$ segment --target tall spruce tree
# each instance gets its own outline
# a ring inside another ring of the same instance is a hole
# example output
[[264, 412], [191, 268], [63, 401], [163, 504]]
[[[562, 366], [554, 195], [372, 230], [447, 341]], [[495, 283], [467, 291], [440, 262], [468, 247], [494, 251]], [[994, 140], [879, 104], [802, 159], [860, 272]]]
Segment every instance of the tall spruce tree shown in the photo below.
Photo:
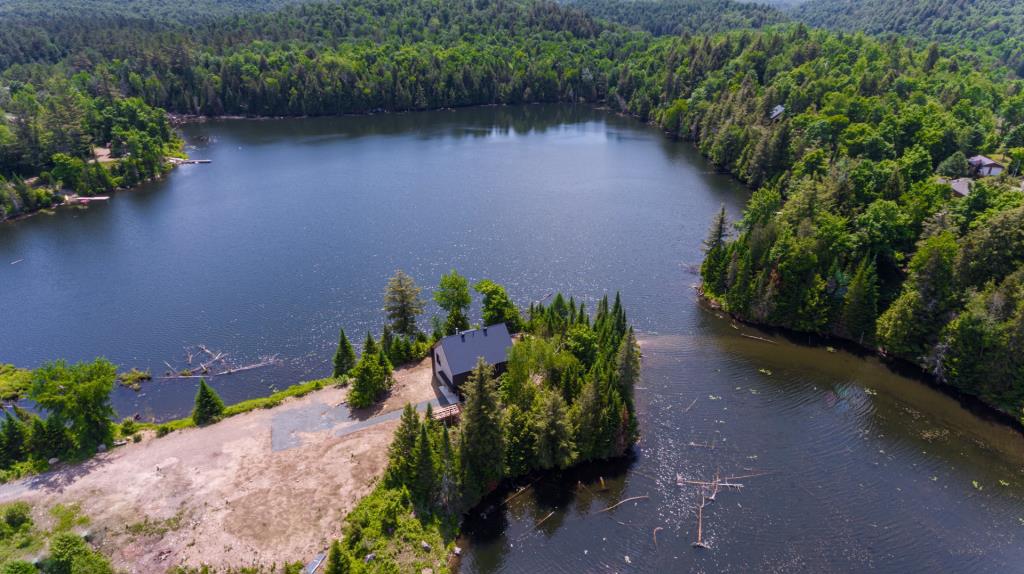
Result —
[[356, 360], [355, 352], [345, 333], [343, 328], [339, 330], [339, 339], [337, 349], [333, 359], [333, 377], [337, 378], [345, 375], [355, 366]]
[[199, 388], [195, 398], [195, 404], [192, 416], [193, 420], [197, 425], [201, 426], [215, 422], [220, 419], [223, 414], [225, 406], [218, 394], [210, 387], [206, 383], [205, 379], [201, 379]]
[[728, 235], [728, 221], [724, 203], [713, 221], [707, 238], [704, 243], [705, 258], [701, 270], [701, 274], [705, 291], [711, 295], [723, 295], [725, 290], [726, 242]]
[[384, 298], [384, 309], [394, 332], [407, 337], [415, 337], [418, 332], [416, 321], [418, 315], [422, 314], [426, 306], [420, 296], [421, 290], [410, 276], [401, 270], [397, 270], [387, 283]]
[[533, 412], [536, 449], [536, 464], [543, 469], [563, 468], [571, 464], [574, 456], [574, 447], [571, 428], [566, 411], [564, 401], [559, 393], [551, 391], [545, 391], [536, 400]]
[[415, 448], [415, 460], [414, 479], [412, 485], [412, 492], [417, 501], [426, 508], [432, 508], [437, 498], [438, 478], [438, 463], [428, 430], [428, 425], [424, 422], [420, 426]]
[[400, 419], [399, 425], [389, 448], [389, 462], [387, 477], [390, 484], [394, 486], [406, 486], [412, 489], [417, 467], [417, 443], [421, 425], [419, 417], [414, 407], [410, 404], [406, 404]]
[[845, 295], [843, 310], [843, 325], [848, 336], [860, 344], [870, 343], [874, 340], [876, 323], [878, 315], [878, 287], [874, 261], [865, 257], [858, 266]]
[[455, 450], [452, 445], [448, 427], [444, 426], [442, 430], [439, 466], [440, 468], [439, 475], [438, 496], [441, 506], [450, 513], [458, 506], [458, 466]]
[[471, 507], [485, 494], [495, 487], [503, 476], [504, 462], [504, 442], [501, 425], [501, 417], [493, 375], [493, 367], [480, 357], [466, 384], [466, 399], [463, 411], [459, 444], [460, 456], [460, 472], [464, 502]]

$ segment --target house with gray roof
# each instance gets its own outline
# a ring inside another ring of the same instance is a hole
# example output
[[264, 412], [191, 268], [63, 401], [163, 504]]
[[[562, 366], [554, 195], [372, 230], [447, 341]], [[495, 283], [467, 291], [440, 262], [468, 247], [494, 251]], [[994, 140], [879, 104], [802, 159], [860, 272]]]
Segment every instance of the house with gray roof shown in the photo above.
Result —
[[477, 361], [481, 357], [488, 363], [494, 366], [496, 375], [504, 372], [507, 362], [507, 353], [513, 342], [505, 323], [499, 323], [485, 327], [464, 331], [443, 338], [434, 345], [431, 356], [433, 373], [437, 380], [458, 392], [463, 383], [467, 380]]
[[1002, 164], [992, 159], [982, 155], [978, 155], [973, 157], [969, 158], [968, 162], [970, 167], [971, 174], [978, 177], [987, 176], [996, 176], [1003, 172], [1005, 168]]

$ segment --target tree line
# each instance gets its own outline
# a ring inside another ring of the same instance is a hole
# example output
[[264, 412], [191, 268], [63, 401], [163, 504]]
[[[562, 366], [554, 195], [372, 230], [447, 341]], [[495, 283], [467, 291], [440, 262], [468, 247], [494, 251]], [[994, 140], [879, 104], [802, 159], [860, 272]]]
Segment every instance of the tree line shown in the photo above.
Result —
[[[1024, 220], [1019, 175], [1022, 161], [1022, 83], [1004, 70], [979, 71], [970, 54], [942, 47], [791, 28], [787, 31], [732, 36], [739, 45], [723, 40], [729, 64], [708, 76], [686, 97], [656, 114], [660, 121], [680, 137], [692, 138], [711, 160], [756, 188], [739, 222], [728, 223], [724, 211], [716, 217], [706, 242], [702, 272], [704, 292], [733, 314], [760, 323], [841, 337], [915, 363], [942, 380], [1020, 417], [1024, 403], [1024, 365], [1015, 354], [1024, 320], [1024, 299], [1018, 285], [1024, 254], [1020, 225]], [[973, 181], [968, 197], [960, 197], [938, 176], [968, 176], [967, 157], [985, 153], [1000, 159], [1007, 168], [1003, 175]]]

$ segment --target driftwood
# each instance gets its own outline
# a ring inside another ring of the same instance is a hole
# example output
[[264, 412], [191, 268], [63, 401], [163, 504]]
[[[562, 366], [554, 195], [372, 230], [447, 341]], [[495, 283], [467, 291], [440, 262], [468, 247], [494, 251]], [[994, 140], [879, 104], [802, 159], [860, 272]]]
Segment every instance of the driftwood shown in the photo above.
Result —
[[658, 544], [657, 539], [657, 534], [659, 530], [663, 530], [663, 528], [659, 526], [659, 527], [654, 528], [653, 533], [653, 539], [654, 545], [657, 549]]
[[717, 471], [712, 480], [691, 480], [677, 474], [677, 485], [682, 486], [697, 486], [699, 490], [700, 501], [696, 507], [698, 514], [698, 527], [697, 540], [691, 544], [696, 548], [710, 549], [709, 545], [703, 540], [703, 509], [714, 501], [722, 489], [742, 489], [744, 485], [735, 481], [740, 479], [749, 478], [770, 474], [770, 471], [762, 471], [744, 475], [721, 477]]
[[740, 335], [743, 337], [768, 343], [773, 344], [777, 344], [777, 342], [772, 340], [757, 336], [746, 334], [741, 333]]
[[521, 488], [503, 501], [503, 504], [506, 504], [517, 497], [531, 488], [533, 484], [540, 480], [540, 477], [536, 478], [528, 484]]
[[[194, 347], [185, 349], [185, 359], [187, 367], [180, 370], [173, 367], [168, 361], [163, 361], [169, 370], [166, 376], [156, 378], [167, 379], [189, 379], [222, 376], [278, 364], [279, 360], [277, 354], [260, 357], [258, 361], [251, 363], [238, 365], [228, 360], [229, 354], [224, 352], [211, 350], [204, 345], [198, 345]], [[202, 355], [208, 356], [208, 360], [201, 362], [193, 368], [193, 364]], [[217, 366], [216, 370], [212, 369]]]
[[552, 516], [555, 514], [555, 511], [551, 511], [551, 512], [535, 524], [535, 528], [539, 527]]
[[650, 496], [644, 495], [642, 496], [637, 496], [628, 498], [621, 501], [609, 507], [599, 511], [598, 513], [606, 512], [612, 510], [617, 507], [628, 502], [638, 500], [644, 500], [649, 499]]
[[693, 400], [688, 407], [685, 408], [683, 412], [685, 413], [689, 411], [696, 403], [699, 397]]

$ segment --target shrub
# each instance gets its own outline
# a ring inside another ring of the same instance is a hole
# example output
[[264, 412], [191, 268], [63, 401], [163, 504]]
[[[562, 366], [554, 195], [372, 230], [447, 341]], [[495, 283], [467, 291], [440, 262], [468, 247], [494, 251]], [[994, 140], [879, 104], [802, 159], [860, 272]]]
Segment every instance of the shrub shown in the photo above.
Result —
[[133, 417], [127, 417], [123, 419], [120, 425], [120, 431], [122, 436], [127, 437], [135, 433], [138, 427], [137, 423]]
[[16, 530], [20, 529], [23, 525], [27, 524], [31, 525], [31, 509], [30, 505], [22, 501], [18, 501], [9, 504], [2, 507], [2, 519], [5, 525], [11, 529]]
[[201, 426], [215, 422], [221, 418], [225, 409], [224, 403], [213, 389], [207, 385], [205, 379], [200, 379], [200, 386], [195, 399], [195, 407], [193, 411], [192, 417], [195, 423]]
[[173, 430], [171, 426], [167, 424], [162, 424], [157, 427], [156, 432], [156, 437], [162, 437], [167, 435]]

